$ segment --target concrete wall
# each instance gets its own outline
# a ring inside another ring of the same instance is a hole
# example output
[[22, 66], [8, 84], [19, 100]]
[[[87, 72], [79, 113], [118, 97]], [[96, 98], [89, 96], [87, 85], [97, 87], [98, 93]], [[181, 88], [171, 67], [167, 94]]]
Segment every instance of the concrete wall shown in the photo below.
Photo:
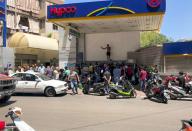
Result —
[[90, 34], [86, 34], [86, 38], [85, 36], [86, 42], [85, 40], [86, 46], [85, 45], [86, 55], [86, 61], [105, 61], [107, 60], [106, 55], [106, 50], [101, 49], [101, 46], [106, 47], [108, 43], [111, 47], [111, 59], [116, 61], [127, 60], [127, 52], [134, 51], [140, 48], [140, 33], [138, 32], [117, 32], [115, 33], [104, 33]]
[[71, 27], [66, 27], [66, 29], [62, 36], [63, 37], [63, 41], [59, 44], [59, 67], [63, 68], [69, 64], [74, 63], [76, 63], [76, 37], [71, 35], [69, 35], [69, 28]]
[[178, 72], [183, 71], [183, 72], [187, 72], [191, 74], [192, 74], [192, 70], [191, 68], [192, 62], [192, 58], [189, 54], [189, 56], [184, 56], [184, 55], [182, 56], [165, 56], [165, 69], [166, 73], [171, 74], [178, 74]]
[[8, 64], [11, 64], [11, 68], [13, 68], [15, 63], [14, 60], [14, 49], [10, 48], [5, 47], [7, 48], [1, 47], [0, 48], [0, 71], [4, 70], [2, 69], [6, 67], [7, 67]]
[[136, 52], [129, 52], [128, 55], [128, 59], [132, 59], [136, 60], [136, 63], [140, 65], [150, 65], [148, 66], [155, 65], [159, 65], [159, 70], [163, 72], [164, 69], [162, 52], [162, 47], [155, 46], [153, 47], [149, 47], [140, 49]]

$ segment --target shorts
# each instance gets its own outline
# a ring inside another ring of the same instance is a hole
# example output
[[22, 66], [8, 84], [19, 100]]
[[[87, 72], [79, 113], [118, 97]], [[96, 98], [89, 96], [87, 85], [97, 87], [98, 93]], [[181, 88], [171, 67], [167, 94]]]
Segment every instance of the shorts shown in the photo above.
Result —
[[110, 56], [112, 54], [109, 52], [107, 52], [107, 56]]

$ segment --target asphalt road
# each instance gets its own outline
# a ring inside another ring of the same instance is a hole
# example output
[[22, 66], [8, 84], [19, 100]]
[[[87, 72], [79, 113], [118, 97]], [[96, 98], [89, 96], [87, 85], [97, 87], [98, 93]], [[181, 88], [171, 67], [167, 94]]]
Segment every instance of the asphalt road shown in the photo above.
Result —
[[71, 96], [73, 95], [60, 96], [52, 98], [48, 98], [43, 96], [35, 95], [33, 96], [26, 95], [22, 96], [13, 96], [8, 104], [0, 107], [0, 119], [6, 120], [8, 123], [9, 119], [3, 117], [7, 111], [9, 107], [17, 106], [23, 108], [23, 114], [22, 119], [38, 131], [178, 131], [181, 126], [180, 120], [192, 118], [192, 101], [171, 101], [167, 104], [158, 103], [140, 98], [132, 99], [118, 99], [114, 100], [106, 99], [106, 97], [100, 96], [89, 96], [81, 95]]

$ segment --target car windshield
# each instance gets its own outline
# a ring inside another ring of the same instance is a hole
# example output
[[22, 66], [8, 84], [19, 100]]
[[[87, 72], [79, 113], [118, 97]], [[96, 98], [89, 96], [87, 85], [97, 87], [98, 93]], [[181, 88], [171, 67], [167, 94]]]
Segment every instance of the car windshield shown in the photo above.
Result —
[[51, 80], [52, 79], [44, 75], [40, 74], [36, 74], [38, 77], [45, 81]]

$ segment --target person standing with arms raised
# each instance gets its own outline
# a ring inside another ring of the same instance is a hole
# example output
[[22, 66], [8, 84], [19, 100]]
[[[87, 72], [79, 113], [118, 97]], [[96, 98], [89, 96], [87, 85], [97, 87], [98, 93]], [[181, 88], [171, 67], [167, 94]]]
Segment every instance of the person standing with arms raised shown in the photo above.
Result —
[[107, 57], [107, 61], [110, 61], [111, 53], [111, 46], [110, 48], [109, 44], [107, 44], [107, 47], [101, 47], [102, 49], [106, 49], [108, 51], [106, 53]]

